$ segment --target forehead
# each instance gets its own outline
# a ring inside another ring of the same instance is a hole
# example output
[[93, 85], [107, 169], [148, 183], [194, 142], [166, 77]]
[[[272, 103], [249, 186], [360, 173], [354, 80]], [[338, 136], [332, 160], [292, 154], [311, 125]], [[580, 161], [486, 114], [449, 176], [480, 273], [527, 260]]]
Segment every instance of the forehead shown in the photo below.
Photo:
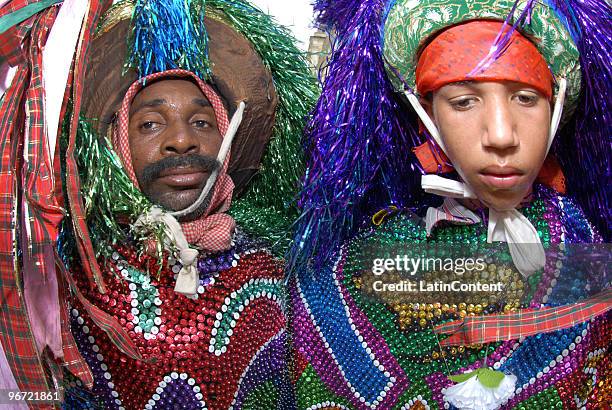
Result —
[[176, 101], [190, 101], [196, 98], [205, 99], [206, 98], [200, 88], [194, 83], [190, 81], [181, 79], [166, 79], [151, 83], [138, 92], [133, 101], [133, 105], [149, 100], [162, 99], [170, 103]]
[[435, 93], [442, 91], [451, 91], [456, 89], [465, 88], [486, 91], [515, 91], [519, 89], [527, 89], [536, 92], [538, 92], [533, 86], [520, 82], [508, 80], [489, 81], [481, 80], [466, 80], [464, 81], [460, 81], [449, 83], [444, 85], [434, 92]]

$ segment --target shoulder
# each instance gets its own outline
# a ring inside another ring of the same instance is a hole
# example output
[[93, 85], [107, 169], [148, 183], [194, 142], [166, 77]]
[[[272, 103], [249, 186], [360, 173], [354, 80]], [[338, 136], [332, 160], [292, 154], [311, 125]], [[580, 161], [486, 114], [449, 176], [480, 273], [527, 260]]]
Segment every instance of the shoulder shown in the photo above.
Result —
[[545, 189], [541, 189], [539, 193], [540, 197], [546, 204], [550, 214], [554, 214], [553, 220], [548, 223], [558, 224], [561, 230], [562, 241], [568, 243], [598, 243], [602, 242], [602, 238], [593, 225], [587, 218], [579, 204], [571, 197], [559, 194], [551, 190]]

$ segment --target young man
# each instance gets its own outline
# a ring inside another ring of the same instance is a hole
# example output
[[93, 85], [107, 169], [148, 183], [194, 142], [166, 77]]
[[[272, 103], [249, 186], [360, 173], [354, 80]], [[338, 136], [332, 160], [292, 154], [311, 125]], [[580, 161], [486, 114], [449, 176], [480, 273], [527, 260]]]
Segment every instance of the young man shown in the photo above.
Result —
[[[292, 292], [294, 342], [299, 372], [297, 390], [299, 408], [457, 408], [464, 409], [529, 408], [600, 408], [609, 398], [606, 349], [611, 335], [607, 312], [611, 302], [601, 267], [610, 261], [609, 249], [602, 247], [580, 259], [581, 244], [597, 244], [603, 240], [575, 200], [567, 196], [564, 173], [549, 152], [559, 124], [570, 122], [577, 102], [582, 113], [589, 103], [580, 99], [581, 75], [609, 90], [608, 71], [593, 76], [591, 69], [601, 62], [590, 53], [580, 60], [577, 46], [557, 10], [543, 4], [520, 3], [521, 16], [513, 16], [517, 30], [503, 23], [514, 10], [510, 2], [397, 1], [384, 10], [385, 2], [361, 2], [353, 14], [334, 15], [332, 7], [323, 17], [333, 18], [339, 45], [331, 59], [328, 78], [310, 136], [316, 162], [311, 163], [302, 201], [304, 212], [296, 254], [314, 249], [311, 260], [297, 266]], [[578, 126], [567, 128], [555, 151], [561, 155], [569, 133], [587, 144], [585, 151], [610, 154], [604, 122], [586, 127], [579, 117]], [[340, 243], [311, 236], [311, 221], [321, 221], [320, 232], [351, 223], [362, 230]], [[414, 187], [402, 196], [412, 179], [407, 167], [393, 168], [414, 158], [413, 170], [423, 170], [422, 189], [444, 200], [442, 206], [423, 207], [421, 189]], [[431, 136], [424, 144], [409, 145], [405, 127], [418, 127]], [[389, 196], [397, 205], [376, 213], [368, 205], [376, 201], [368, 196]], [[362, 103], [370, 108], [372, 129], [354, 114]], [[606, 197], [603, 179], [595, 175], [589, 184], [603, 191], [594, 193], [593, 201]], [[591, 164], [573, 157], [561, 160], [586, 174]], [[405, 97], [401, 106], [381, 83], [381, 78]], [[344, 196], [344, 186], [357, 187], [366, 198]], [[333, 71], [350, 72], [355, 74], [337, 83]], [[362, 55], [366, 60], [351, 68], [351, 55]], [[372, 223], [358, 219], [369, 209]], [[360, 165], [358, 169], [345, 166], [350, 160]], [[337, 146], [345, 146], [342, 158], [337, 155]], [[589, 36], [588, 28], [580, 26], [582, 36]], [[408, 122], [415, 111], [420, 121]], [[384, 36], [372, 28], [384, 26]], [[336, 207], [348, 197], [344, 210]], [[388, 80], [381, 74], [383, 60]], [[378, 44], [384, 56], [375, 54]], [[339, 101], [327, 97], [343, 95]]]
[[56, 163], [68, 213], [61, 230], [57, 257], [60, 309], [54, 312], [62, 323], [62, 343], [75, 339], [63, 367], [51, 361], [50, 369], [58, 386], [66, 389], [63, 408], [139, 409], [148, 408], [291, 408], [293, 399], [286, 359], [284, 268], [279, 257], [295, 210], [287, 205], [295, 193], [302, 163], [298, 145], [309, 104], [314, 101], [315, 87], [304, 59], [288, 32], [246, 1], [219, 1], [198, 2], [119, 2], [103, 15], [88, 48], [88, 63], [72, 106], [82, 101], [80, 117], [67, 106], [64, 132], [59, 140], [60, 152]]

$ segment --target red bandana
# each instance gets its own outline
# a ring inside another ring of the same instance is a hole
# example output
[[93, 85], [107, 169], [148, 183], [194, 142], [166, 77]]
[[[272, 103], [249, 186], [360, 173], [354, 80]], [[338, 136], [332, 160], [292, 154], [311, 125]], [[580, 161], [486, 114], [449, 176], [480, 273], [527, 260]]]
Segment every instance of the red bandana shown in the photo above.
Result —
[[[233, 218], [225, 213], [230, 207], [234, 186], [233, 182], [227, 173], [230, 155], [228, 154], [218, 175], [210, 203], [202, 216], [197, 220], [181, 223], [182, 230], [188, 242], [203, 250], [215, 252], [230, 249], [232, 236], [235, 229], [235, 222]], [[125, 170], [135, 186], [139, 186], [132, 165], [128, 135], [129, 111], [133, 99], [143, 87], [143, 83], [165, 77], [189, 77], [194, 80], [213, 107], [220, 134], [225, 135], [229, 125], [228, 114], [220, 98], [211, 87], [194, 74], [188, 71], [179, 69], [175, 69], [152, 74], [133, 83], [128, 90], [123, 100], [118, 116], [118, 121], [112, 140], [115, 149], [121, 159]]]
[[467, 76], [488, 54], [498, 34], [502, 28], [503, 22], [497, 21], [476, 20], [450, 27], [437, 36], [423, 51], [417, 64], [416, 75], [416, 83], [417, 91], [423, 96], [445, 85], [456, 82], [468, 80], [493, 81], [513, 81], [530, 85], [539, 91], [550, 100], [552, 96], [552, 88], [553, 80], [551, 72], [542, 56], [533, 43], [516, 31], [512, 35], [509, 46], [485, 71]]

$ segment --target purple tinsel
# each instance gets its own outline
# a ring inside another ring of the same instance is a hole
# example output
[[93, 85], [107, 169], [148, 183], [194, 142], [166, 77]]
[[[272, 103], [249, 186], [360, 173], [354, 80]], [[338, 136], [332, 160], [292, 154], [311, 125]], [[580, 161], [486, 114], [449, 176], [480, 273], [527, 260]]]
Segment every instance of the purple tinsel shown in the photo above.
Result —
[[553, 146], [553, 150], [560, 162], [567, 179], [568, 194], [576, 199], [588, 218], [599, 230], [606, 242], [612, 241], [612, 214], [610, 210], [612, 192], [610, 185], [612, 178], [610, 163], [612, 156], [612, 146], [610, 137], [612, 133], [612, 71], [611, 67], [612, 55], [612, 28], [610, 24], [611, 10], [610, 5], [604, 0], [549, 0], [549, 4], [557, 13], [567, 26], [579, 50], [582, 73], [582, 89], [579, 104], [571, 122], [563, 127]]
[[[381, 49], [385, 15], [395, 0], [317, 0], [314, 5], [320, 23], [336, 35], [321, 96], [316, 107], [305, 138], [308, 166], [299, 202], [302, 213], [296, 224], [296, 233], [288, 261], [291, 267], [304, 264], [314, 256], [315, 266], [325, 262], [339, 245], [367, 222], [374, 212], [390, 204], [414, 208], [426, 205], [427, 196], [423, 195], [419, 182], [421, 173], [411, 149], [420, 143], [415, 127], [416, 121], [410, 109], [403, 105], [393, 91], [384, 69]], [[610, 160], [612, 147], [610, 143], [610, 112], [612, 95], [610, 7], [605, 0], [549, 0], [550, 4], [570, 31], [579, 50], [583, 78], [581, 99], [574, 116], [560, 131], [552, 149], [563, 167], [567, 180], [568, 194], [575, 198], [606, 241], [610, 241], [611, 226], [610, 199]], [[517, 21], [529, 19], [529, 6]]]
[[309, 163], [299, 203], [303, 213], [296, 224], [296, 234], [289, 258], [290, 265], [303, 264], [313, 255], [317, 265], [325, 261], [342, 241], [351, 235], [379, 209], [390, 204], [405, 206], [412, 194], [420, 194], [419, 184], [420, 174], [411, 148], [419, 144], [410, 111], [401, 105], [386, 76], [382, 57], [381, 38], [385, 0], [353, 0], [337, 1], [319, 0], [313, 5], [319, 13], [319, 20], [336, 34], [321, 96], [315, 108], [305, 139], [306, 151]]

